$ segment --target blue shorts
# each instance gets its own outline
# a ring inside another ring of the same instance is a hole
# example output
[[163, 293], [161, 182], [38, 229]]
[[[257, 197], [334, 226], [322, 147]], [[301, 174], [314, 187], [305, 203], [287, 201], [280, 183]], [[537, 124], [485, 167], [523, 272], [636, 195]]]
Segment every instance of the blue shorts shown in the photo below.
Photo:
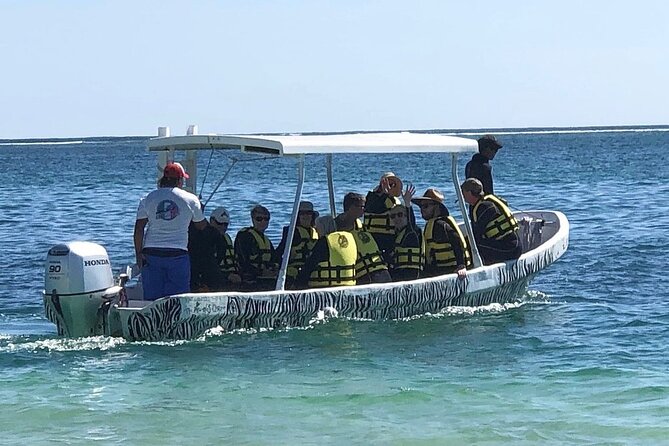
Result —
[[171, 257], [164, 257], [144, 254], [146, 262], [141, 271], [144, 300], [155, 300], [167, 296], [190, 292], [190, 259], [188, 254]]

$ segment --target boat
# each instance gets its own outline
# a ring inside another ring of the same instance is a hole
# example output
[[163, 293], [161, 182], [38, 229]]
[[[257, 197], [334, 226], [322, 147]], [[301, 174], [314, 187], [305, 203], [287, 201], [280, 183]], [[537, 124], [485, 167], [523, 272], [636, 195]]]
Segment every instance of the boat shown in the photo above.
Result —
[[[473, 266], [462, 280], [455, 273], [410, 281], [302, 290], [286, 290], [285, 283], [288, 256], [284, 256], [279, 272], [275, 290], [252, 292], [201, 292], [169, 296], [153, 301], [142, 300], [141, 281], [129, 266], [119, 277], [113, 277], [110, 262], [104, 247], [90, 242], [76, 241], [52, 246], [47, 255], [43, 298], [46, 317], [55, 324], [59, 335], [71, 337], [103, 335], [150, 341], [195, 338], [212, 329], [224, 330], [278, 328], [307, 326], [316, 318], [325, 316], [372, 320], [394, 320], [441, 311], [448, 307], [459, 306], [478, 307], [495, 303], [502, 304], [518, 301], [536, 274], [560, 258], [568, 249], [569, 223], [563, 212], [549, 210], [514, 211], [518, 223], [523, 252], [519, 259], [491, 265], [483, 265], [467, 217], [459, 225], [470, 241]], [[343, 156], [362, 153], [381, 155], [419, 153], [451, 155], [452, 180], [462, 216], [467, 214], [457, 172], [458, 155], [477, 152], [477, 141], [454, 136], [405, 132], [322, 135], [286, 135], [250, 136], [199, 134], [191, 127], [185, 136], [170, 136], [167, 128], [159, 127], [159, 136], [148, 141], [148, 150], [157, 154], [159, 173], [168, 162], [180, 161], [191, 175], [184, 188], [195, 193], [198, 151], [236, 151], [249, 156], [287, 157], [295, 160], [298, 176], [287, 240], [292, 241], [305, 178], [305, 155], [321, 155], [326, 161], [330, 214], [336, 215], [333, 175], [333, 155]]]

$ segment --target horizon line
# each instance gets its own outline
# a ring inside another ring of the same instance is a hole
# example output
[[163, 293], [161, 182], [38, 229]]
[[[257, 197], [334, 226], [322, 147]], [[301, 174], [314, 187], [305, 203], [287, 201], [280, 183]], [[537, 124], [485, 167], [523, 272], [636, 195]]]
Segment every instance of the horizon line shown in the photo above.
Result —
[[[329, 135], [363, 133], [385, 133], [406, 132], [429, 133], [459, 134], [468, 136], [488, 133], [493, 134], [539, 134], [556, 133], [597, 132], [636, 130], [655, 131], [669, 130], [669, 124], [636, 124], [632, 125], [597, 125], [575, 126], [562, 126], [544, 127], [540, 126], [522, 127], [502, 127], [434, 129], [354, 130], [339, 131], [271, 132], [235, 133], [224, 133], [232, 135], [305, 135]], [[0, 143], [41, 142], [74, 142], [104, 139], [147, 139], [157, 137], [157, 135], [133, 135], [117, 136], [101, 135], [99, 136], [46, 137], [12, 138], [0, 138]], [[202, 135], [213, 134], [208, 132]]]

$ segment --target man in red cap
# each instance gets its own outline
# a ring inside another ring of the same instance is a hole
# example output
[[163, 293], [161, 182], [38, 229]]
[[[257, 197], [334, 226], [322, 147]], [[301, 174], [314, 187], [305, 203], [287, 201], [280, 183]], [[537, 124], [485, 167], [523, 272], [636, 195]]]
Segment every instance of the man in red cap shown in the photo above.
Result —
[[134, 242], [137, 265], [141, 268], [144, 299], [153, 300], [167, 296], [190, 292], [190, 262], [188, 252], [188, 228], [192, 220], [197, 229], [201, 230], [205, 228], [206, 224], [198, 198], [194, 195], [181, 189], [184, 178], [190, 178], [180, 163], [172, 162], [165, 166], [163, 176], [159, 182], [159, 187], [141, 200], [138, 207], [134, 231]]

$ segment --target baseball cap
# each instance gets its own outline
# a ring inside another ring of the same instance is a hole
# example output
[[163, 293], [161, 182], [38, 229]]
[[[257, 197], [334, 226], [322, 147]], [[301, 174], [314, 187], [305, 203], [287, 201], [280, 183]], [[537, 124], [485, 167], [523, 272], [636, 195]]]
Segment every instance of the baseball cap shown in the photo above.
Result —
[[189, 177], [182, 165], [178, 162], [171, 162], [166, 165], [164, 169], [163, 176], [169, 178], [178, 178], [176, 179], [184, 178], [188, 179]]
[[218, 223], [221, 224], [225, 223], [229, 223], [230, 219], [228, 211], [223, 207], [219, 207], [213, 210], [210, 217], [210, 218], [214, 220]]
[[497, 140], [495, 136], [491, 135], [485, 135], [477, 140], [480, 149], [488, 148], [495, 150], [499, 149], [503, 147], [501, 143]]

